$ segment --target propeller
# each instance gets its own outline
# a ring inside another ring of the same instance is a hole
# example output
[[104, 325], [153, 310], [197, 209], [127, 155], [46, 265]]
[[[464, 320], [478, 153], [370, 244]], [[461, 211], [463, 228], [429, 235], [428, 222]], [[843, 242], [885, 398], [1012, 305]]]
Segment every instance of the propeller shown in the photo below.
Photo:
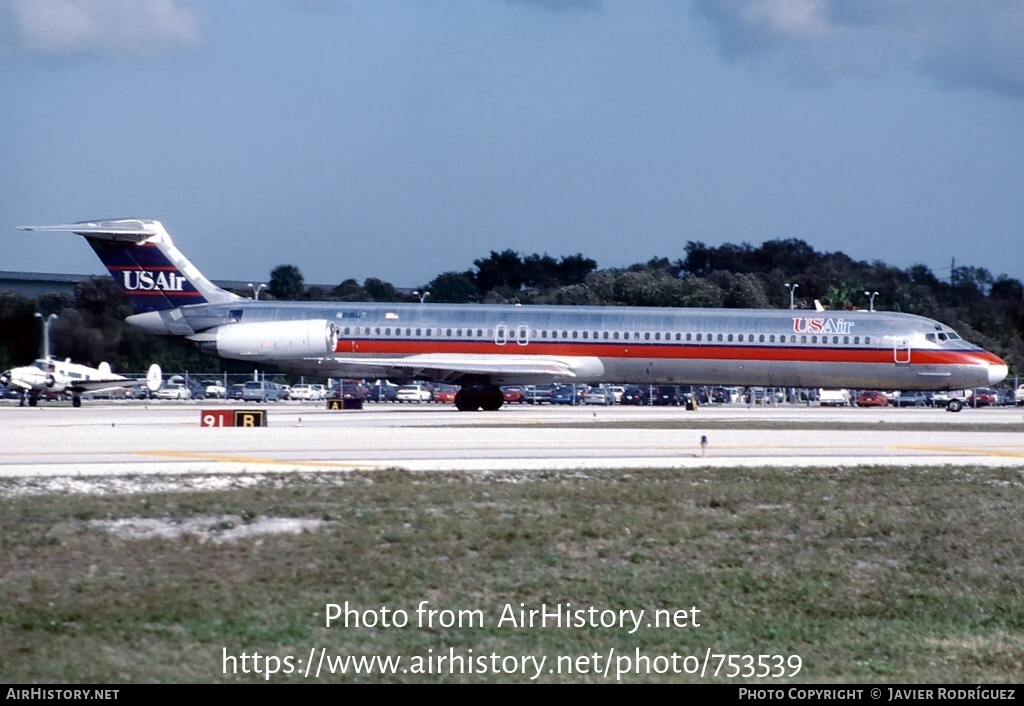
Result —
[[45, 379], [45, 384], [47, 388], [53, 388], [56, 383], [55, 377], [51, 374], [48, 374]]
[[11, 371], [7, 370], [0, 374], [0, 386], [7, 387], [11, 381]]

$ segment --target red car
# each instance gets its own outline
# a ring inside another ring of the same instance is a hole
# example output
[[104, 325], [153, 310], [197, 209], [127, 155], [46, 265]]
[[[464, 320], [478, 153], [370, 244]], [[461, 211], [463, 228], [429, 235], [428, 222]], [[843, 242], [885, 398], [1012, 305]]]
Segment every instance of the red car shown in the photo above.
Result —
[[883, 407], [888, 406], [889, 402], [887, 398], [880, 391], [860, 391], [856, 397], [856, 406], [860, 407], [879, 406]]
[[997, 406], [998, 398], [996, 392], [990, 388], [978, 388], [974, 393], [969, 404], [974, 407], [993, 406]]
[[459, 390], [458, 386], [450, 385], [439, 385], [434, 389], [433, 396], [433, 402], [438, 403], [454, 403], [456, 394]]
[[522, 403], [525, 401], [524, 392], [521, 387], [503, 387], [502, 389], [503, 399], [505, 403]]

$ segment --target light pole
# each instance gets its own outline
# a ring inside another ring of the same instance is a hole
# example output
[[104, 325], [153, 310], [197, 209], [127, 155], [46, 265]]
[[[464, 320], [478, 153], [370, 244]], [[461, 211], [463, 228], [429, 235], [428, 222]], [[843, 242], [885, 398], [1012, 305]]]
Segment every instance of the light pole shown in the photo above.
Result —
[[788, 290], [790, 298], [790, 310], [795, 309], [795, 304], [794, 299], [795, 291], [799, 286], [799, 284], [793, 283], [794, 284], [785, 283], [784, 287]]
[[869, 311], [873, 312], [874, 311], [873, 307], [873, 303], [874, 299], [879, 293], [876, 291], [868, 292], [870, 291], [864, 291], [864, 295], [869, 298]]
[[412, 292], [414, 296], [418, 296], [421, 304], [425, 302], [425, 299], [429, 296], [430, 292], [426, 291], [421, 292], [417, 290]]
[[49, 358], [51, 354], [50, 353], [49, 334], [50, 324], [54, 319], [58, 318], [57, 314], [51, 314], [45, 317], [40, 313], [36, 312], [34, 316], [42, 321], [43, 325], [43, 358]]
[[248, 287], [254, 292], [254, 299], [258, 301], [259, 292], [268, 286], [264, 282], [254, 287], [253, 283], [248, 283]]

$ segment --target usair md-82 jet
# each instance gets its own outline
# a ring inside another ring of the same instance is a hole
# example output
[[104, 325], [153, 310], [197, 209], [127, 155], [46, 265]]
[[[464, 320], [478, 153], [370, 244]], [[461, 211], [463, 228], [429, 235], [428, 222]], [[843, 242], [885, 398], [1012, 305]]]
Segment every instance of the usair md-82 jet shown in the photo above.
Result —
[[214, 285], [175, 247], [160, 221], [118, 218], [50, 226], [23, 226], [21, 230], [75, 233], [85, 238], [131, 301], [136, 313], [126, 321], [151, 333], [184, 337], [209, 353], [254, 364], [273, 364], [285, 370], [308, 375], [406, 380], [420, 379], [461, 385], [455, 401], [459, 410], [497, 410], [504, 400], [499, 385], [621, 382], [821, 388], [936, 390], [992, 386], [1007, 377], [1007, 365], [1001, 358], [968, 342], [943, 323], [919, 316], [892, 312], [619, 307], [257, 301], [239, 297]]

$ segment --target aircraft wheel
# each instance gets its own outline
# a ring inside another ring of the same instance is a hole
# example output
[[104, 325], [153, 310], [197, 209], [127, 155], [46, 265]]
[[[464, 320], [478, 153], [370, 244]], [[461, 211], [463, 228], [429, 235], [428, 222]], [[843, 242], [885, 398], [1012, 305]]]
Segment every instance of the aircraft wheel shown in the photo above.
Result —
[[463, 389], [455, 394], [455, 406], [460, 411], [474, 411], [480, 408], [480, 396], [478, 392], [470, 389]]
[[963, 409], [963, 405], [961, 401], [957, 399], [952, 399], [947, 405], [947, 411], [956, 413], [961, 411]]
[[504, 399], [501, 389], [493, 386], [482, 391], [481, 398], [482, 396], [481, 404], [482, 408], [487, 411], [496, 411], [503, 405]]
[[38, 399], [39, 398], [30, 396], [28, 400], [28, 403], [30, 407], [34, 407], [38, 405]]
[[81, 407], [82, 401], [81, 402], [81, 397], [76, 395], [72, 397], [72, 407], [77, 408]]

